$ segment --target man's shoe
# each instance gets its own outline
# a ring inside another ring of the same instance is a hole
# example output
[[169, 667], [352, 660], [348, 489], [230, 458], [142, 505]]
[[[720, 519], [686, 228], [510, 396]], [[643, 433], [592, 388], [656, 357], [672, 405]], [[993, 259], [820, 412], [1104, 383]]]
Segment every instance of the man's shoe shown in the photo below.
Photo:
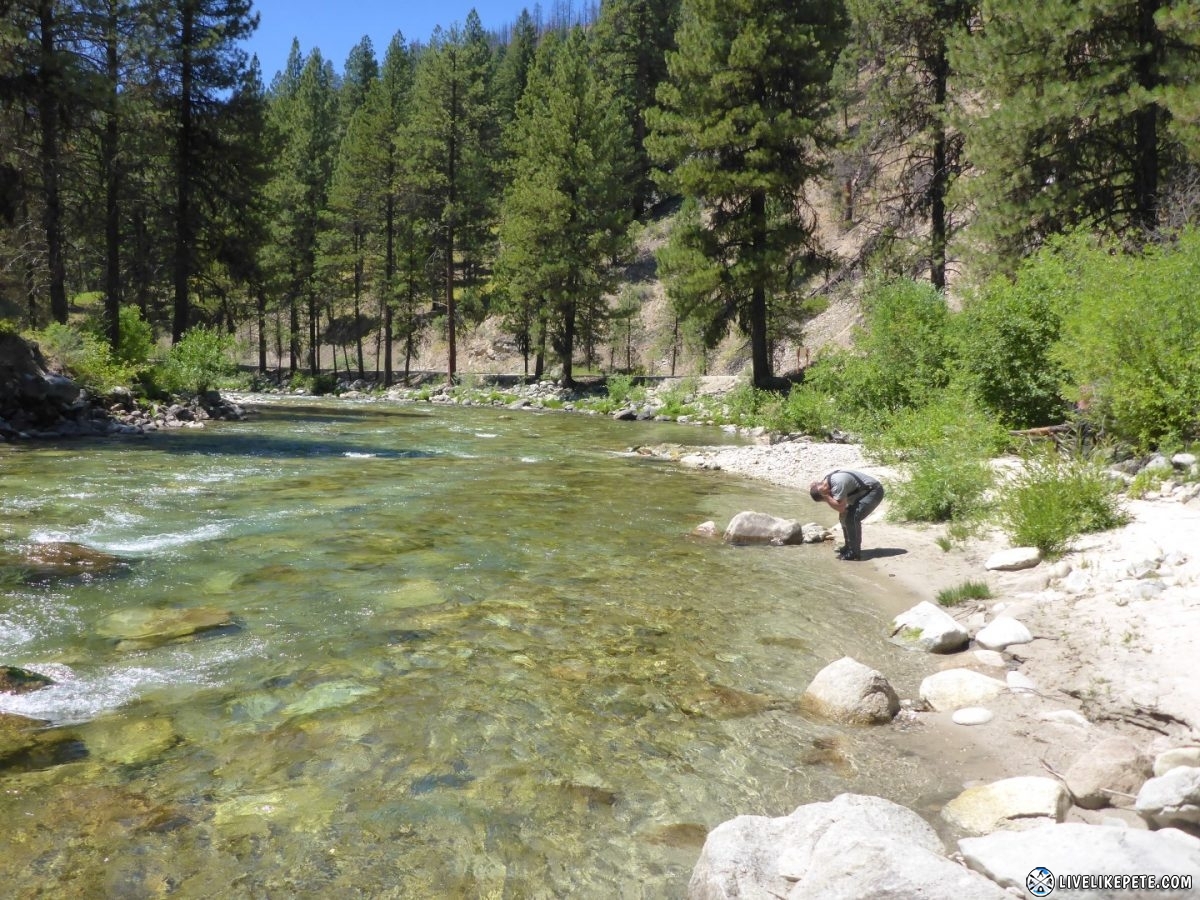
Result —
[[840, 556], [841, 559], [847, 561], [861, 561], [861, 557], [860, 553], [848, 551]]

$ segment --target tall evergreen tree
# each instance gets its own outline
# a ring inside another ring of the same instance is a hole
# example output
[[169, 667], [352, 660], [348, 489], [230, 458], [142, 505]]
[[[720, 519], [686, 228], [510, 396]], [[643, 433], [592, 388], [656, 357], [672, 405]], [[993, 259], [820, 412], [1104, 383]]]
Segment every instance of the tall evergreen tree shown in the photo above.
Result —
[[215, 171], [211, 165], [223, 152], [219, 126], [221, 108], [230, 91], [238, 87], [247, 64], [247, 54], [239, 46], [258, 26], [258, 13], [253, 13], [251, 0], [169, 0], [160, 23], [160, 39], [169, 50], [171, 63], [165, 99], [175, 128], [176, 144], [173, 163], [175, 176], [175, 248], [173, 257], [174, 291], [172, 338], [177, 342], [190, 324], [190, 279], [198, 264], [196, 243], [211, 199], [219, 194], [222, 184], [207, 177]]
[[325, 206], [332, 169], [336, 126], [336, 98], [332, 68], [315, 49], [306, 59], [296, 79], [286, 74], [276, 79], [270, 114], [273, 129], [283, 138], [268, 191], [271, 206], [272, 238], [267, 260], [282, 292], [289, 319], [289, 367], [296, 372], [301, 354], [302, 337], [300, 311], [305, 308], [308, 328], [308, 366], [313, 373], [319, 371], [319, 315], [317, 286], [314, 280], [320, 215]]
[[1179, 142], [1168, 127], [1176, 109], [1184, 112], [1200, 91], [1200, 17], [1192, 0], [1047, 0], [1034, 15], [1019, 0], [983, 0], [977, 31], [957, 48], [956, 65], [971, 76], [984, 101], [982, 114], [971, 115], [966, 147], [980, 173], [968, 187], [977, 204], [981, 237], [1010, 266], [1051, 235], [1081, 224], [1117, 234], [1148, 231], [1155, 226], [1166, 180], [1175, 166], [1196, 150]]
[[784, 5], [764, 0], [684, 0], [677, 50], [668, 55], [669, 80], [658, 88], [659, 106], [651, 113], [649, 147], [656, 158], [671, 169], [662, 180], [667, 188], [699, 201], [704, 211], [693, 237], [713, 273], [699, 293], [675, 294], [676, 298], [709, 321], [709, 335], [717, 335], [735, 320], [749, 334], [754, 384], [767, 387], [773, 380], [768, 331], [771, 305], [787, 304], [797, 275], [807, 274], [819, 260], [814, 213], [804, 200], [804, 184], [824, 169], [823, 151], [833, 140], [826, 126], [833, 67], [846, 35], [842, 6], [833, 0], [802, 0]]
[[950, 61], [950, 44], [963, 36], [977, 7], [977, 0], [847, 0], [853, 35], [843, 59], [851, 70], [853, 82], [866, 86], [854, 106], [861, 123], [854, 141], [855, 172], [847, 173], [844, 191], [847, 215], [864, 205], [859, 194], [871, 195], [880, 214], [874, 223], [876, 235], [896, 235], [920, 217], [929, 225], [924, 256], [934, 287], [945, 288], [948, 243], [953, 228], [947, 204], [950, 187], [962, 164], [962, 136], [950, 122], [951, 111], [962, 107]]
[[447, 31], [436, 29], [415, 70], [411, 113], [402, 139], [412, 154], [412, 174], [434, 212], [443, 277], [448, 348], [448, 378], [453, 381], [456, 371], [456, 332], [459, 325], [455, 291], [462, 283], [458, 255], [488, 224], [488, 202], [493, 193], [492, 173], [487, 152], [488, 138], [494, 128], [493, 110], [489, 100], [487, 80], [491, 62], [489, 48], [474, 35], [475, 29], [453, 26]]
[[657, 87], [667, 76], [667, 54], [675, 48], [675, 31], [679, 20], [680, 0], [607, 0], [601, 6], [595, 29], [598, 65], [623, 101], [632, 129], [637, 173], [634, 184], [635, 213], [640, 214], [649, 203], [654, 193], [651, 161], [645, 147], [646, 129], [646, 111], [654, 105]]
[[561, 362], [563, 383], [572, 384], [572, 357], [578, 343], [578, 324], [603, 317], [605, 295], [613, 288], [613, 267], [628, 250], [630, 146], [630, 129], [620, 104], [595, 75], [584, 30], [576, 28], [563, 45], [551, 35], [542, 44], [511, 134], [513, 161], [511, 182], [503, 203], [498, 276], [518, 311], [535, 307], [534, 317], [548, 334]]

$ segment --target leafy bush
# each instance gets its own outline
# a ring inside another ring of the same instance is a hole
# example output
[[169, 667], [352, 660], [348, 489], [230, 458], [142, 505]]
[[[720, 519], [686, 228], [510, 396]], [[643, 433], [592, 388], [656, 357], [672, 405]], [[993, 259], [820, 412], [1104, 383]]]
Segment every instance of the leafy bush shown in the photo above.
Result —
[[605, 384], [608, 395], [616, 408], [624, 405], [631, 395], [633, 380], [632, 376], [615, 374], [607, 376]]
[[778, 432], [799, 432], [810, 435], [823, 435], [842, 424], [844, 420], [834, 398], [807, 382], [793, 386], [779, 408], [777, 417], [767, 426]]
[[[149, 368], [156, 349], [152, 326], [143, 318], [139, 309], [134, 306], [123, 306], [119, 312], [119, 330], [118, 345], [113, 355], [114, 361], [125, 366], [134, 374], [139, 374]], [[109, 338], [106, 317], [100, 314], [88, 318], [81, 328], [101, 343], [107, 344]]]
[[998, 277], [967, 300], [961, 313], [954, 319], [961, 382], [991, 411], [1012, 428], [1024, 428], [1062, 422], [1067, 405], [1060, 393], [1066, 372], [1050, 357], [1060, 334], [1062, 312], [1069, 304], [1075, 281], [1067, 260], [1061, 253], [1048, 252], [1032, 259], [1013, 281]]
[[234, 337], [215, 328], [195, 327], [188, 331], [179, 342], [172, 347], [164, 361], [155, 372], [155, 382], [162, 389], [170, 393], [203, 393], [215, 387], [219, 380], [237, 371], [232, 355], [236, 343]]
[[906, 460], [907, 479], [896, 485], [890, 492], [893, 510], [898, 517], [906, 521], [938, 522], [969, 519], [982, 513], [984, 497], [993, 484], [993, 474], [987, 460], [951, 444], [940, 444], [915, 452]]
[[57, 363], [72, 377], [83, 386], [94, 392], [103, 394], [115, 387], [131, 385], [137, 373], [136, 368], [114, 359], [107, 344], [90, 332], [71, 325], [53, 323], [33, 336], [46, 356]]
[[928, 405], [901, 410], [894, 415], [884, 430], [869, 437], [866, 441], [867, 448], [873, 455], [890, 462], [898, 462], [936, 447], [983, 459], [1002, 451], [1008, 443], [1008, 433], [998, 421], [979, 408], [966, 394], [951, 389], [933, 397]]
[[1090, 246], [1078, 252], [1084, 264], [1078, 265], [1078, 286], [1074, 302], [1063, 320], [1062, 337], [1051, 356], [1070, 377], [1075, 394], [1087, 407], [1087, 414], [1111, 434], [1143, 448], [1183, 441], [1200, 433], [1200, 305], [1200, 231], [1186, 230], [1172, 247], [1152, 247], [1139, 255], [1116, 253], [1111, 248]]
[[948, 325], [950, 316], [942, 295], [929, 284], [901, 279], [875, 283], [870, 286], [863, 302], [867, 321], [856, 342], [857, 360], [850, 386], [859, 396], [847, 398], [860, 407], [887, 410], [923, 405], [933, 393], [947, 385], [952, 354]]
[[1022, 472], [1005, 488], [1000, 503], [1001, 522], [1015, 545], [1038, 547], [1047, 557], [1060, 555], [1074, 536], [1114, 528], [1125, 523], [1129, 519], [1120, 507], [1114, 483], [1097, 464], [1085, 459], [1065, 459], [1051, 451], [1028, 457]]

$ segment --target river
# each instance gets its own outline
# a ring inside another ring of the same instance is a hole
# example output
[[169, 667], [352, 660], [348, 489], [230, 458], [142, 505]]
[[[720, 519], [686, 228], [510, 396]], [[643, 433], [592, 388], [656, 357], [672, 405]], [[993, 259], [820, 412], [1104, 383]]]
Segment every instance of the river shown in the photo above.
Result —
[[[45, 750], [13, 756], [0, 767], [0, 867], [7, 896], [202, 897], [682, 897], [706, 830], [739, 813], [777, 815], [850, 789], [908, 802], [938, 789], [925, 766], [897, 749], [893, 729], [852, 729], [810, 720], [794, 702], [822, 665], [848, 654], [897, 678], [916, 677], [917, 660], [883, 639], [887, 618], [878, 600], [841, 581], [828, 547], [740, 548], [690, 535], [695, 525], [750, 509], [807, 520], [813, 512], [807, 497], [720, 473], [693, 471], [625, 452], [632, 444], [730, 442], [717, 429], [551, 413], [362, 401], [258, 397], [248, 419], [121, 440], [0, 446], [0, 539], [10, 557], [39, 542], [71, 541], [121, 558], [114, 572], [71, 578], [35, 577], [17, 565], [0, 568], [0, 662], [46, 673], [57, 683], [30, 694], [0, 696], [0, 711], [46, 720]], [[232, 625], [195, 638], [160, 644], [121, 640], [111, 625], [156, 610], [224, 609]]]

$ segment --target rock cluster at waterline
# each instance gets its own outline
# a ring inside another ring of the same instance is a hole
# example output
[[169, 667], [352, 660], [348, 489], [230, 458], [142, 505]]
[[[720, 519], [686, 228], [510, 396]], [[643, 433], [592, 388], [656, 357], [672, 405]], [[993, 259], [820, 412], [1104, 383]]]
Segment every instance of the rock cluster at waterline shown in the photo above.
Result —
[[185, 427], [200, 427], [206, 419], [242, 419], [245, 413], [239, 406], [224, 399], [215, 391], [180, 402], [139, 407], [130, 391], [119, 387], [105, 397], [94, 397], [69, 378], [49, 371], [38, 347], [13, 334], [0, 334], [0, 441], [8, 441], [143, 434], [154, 430]]

